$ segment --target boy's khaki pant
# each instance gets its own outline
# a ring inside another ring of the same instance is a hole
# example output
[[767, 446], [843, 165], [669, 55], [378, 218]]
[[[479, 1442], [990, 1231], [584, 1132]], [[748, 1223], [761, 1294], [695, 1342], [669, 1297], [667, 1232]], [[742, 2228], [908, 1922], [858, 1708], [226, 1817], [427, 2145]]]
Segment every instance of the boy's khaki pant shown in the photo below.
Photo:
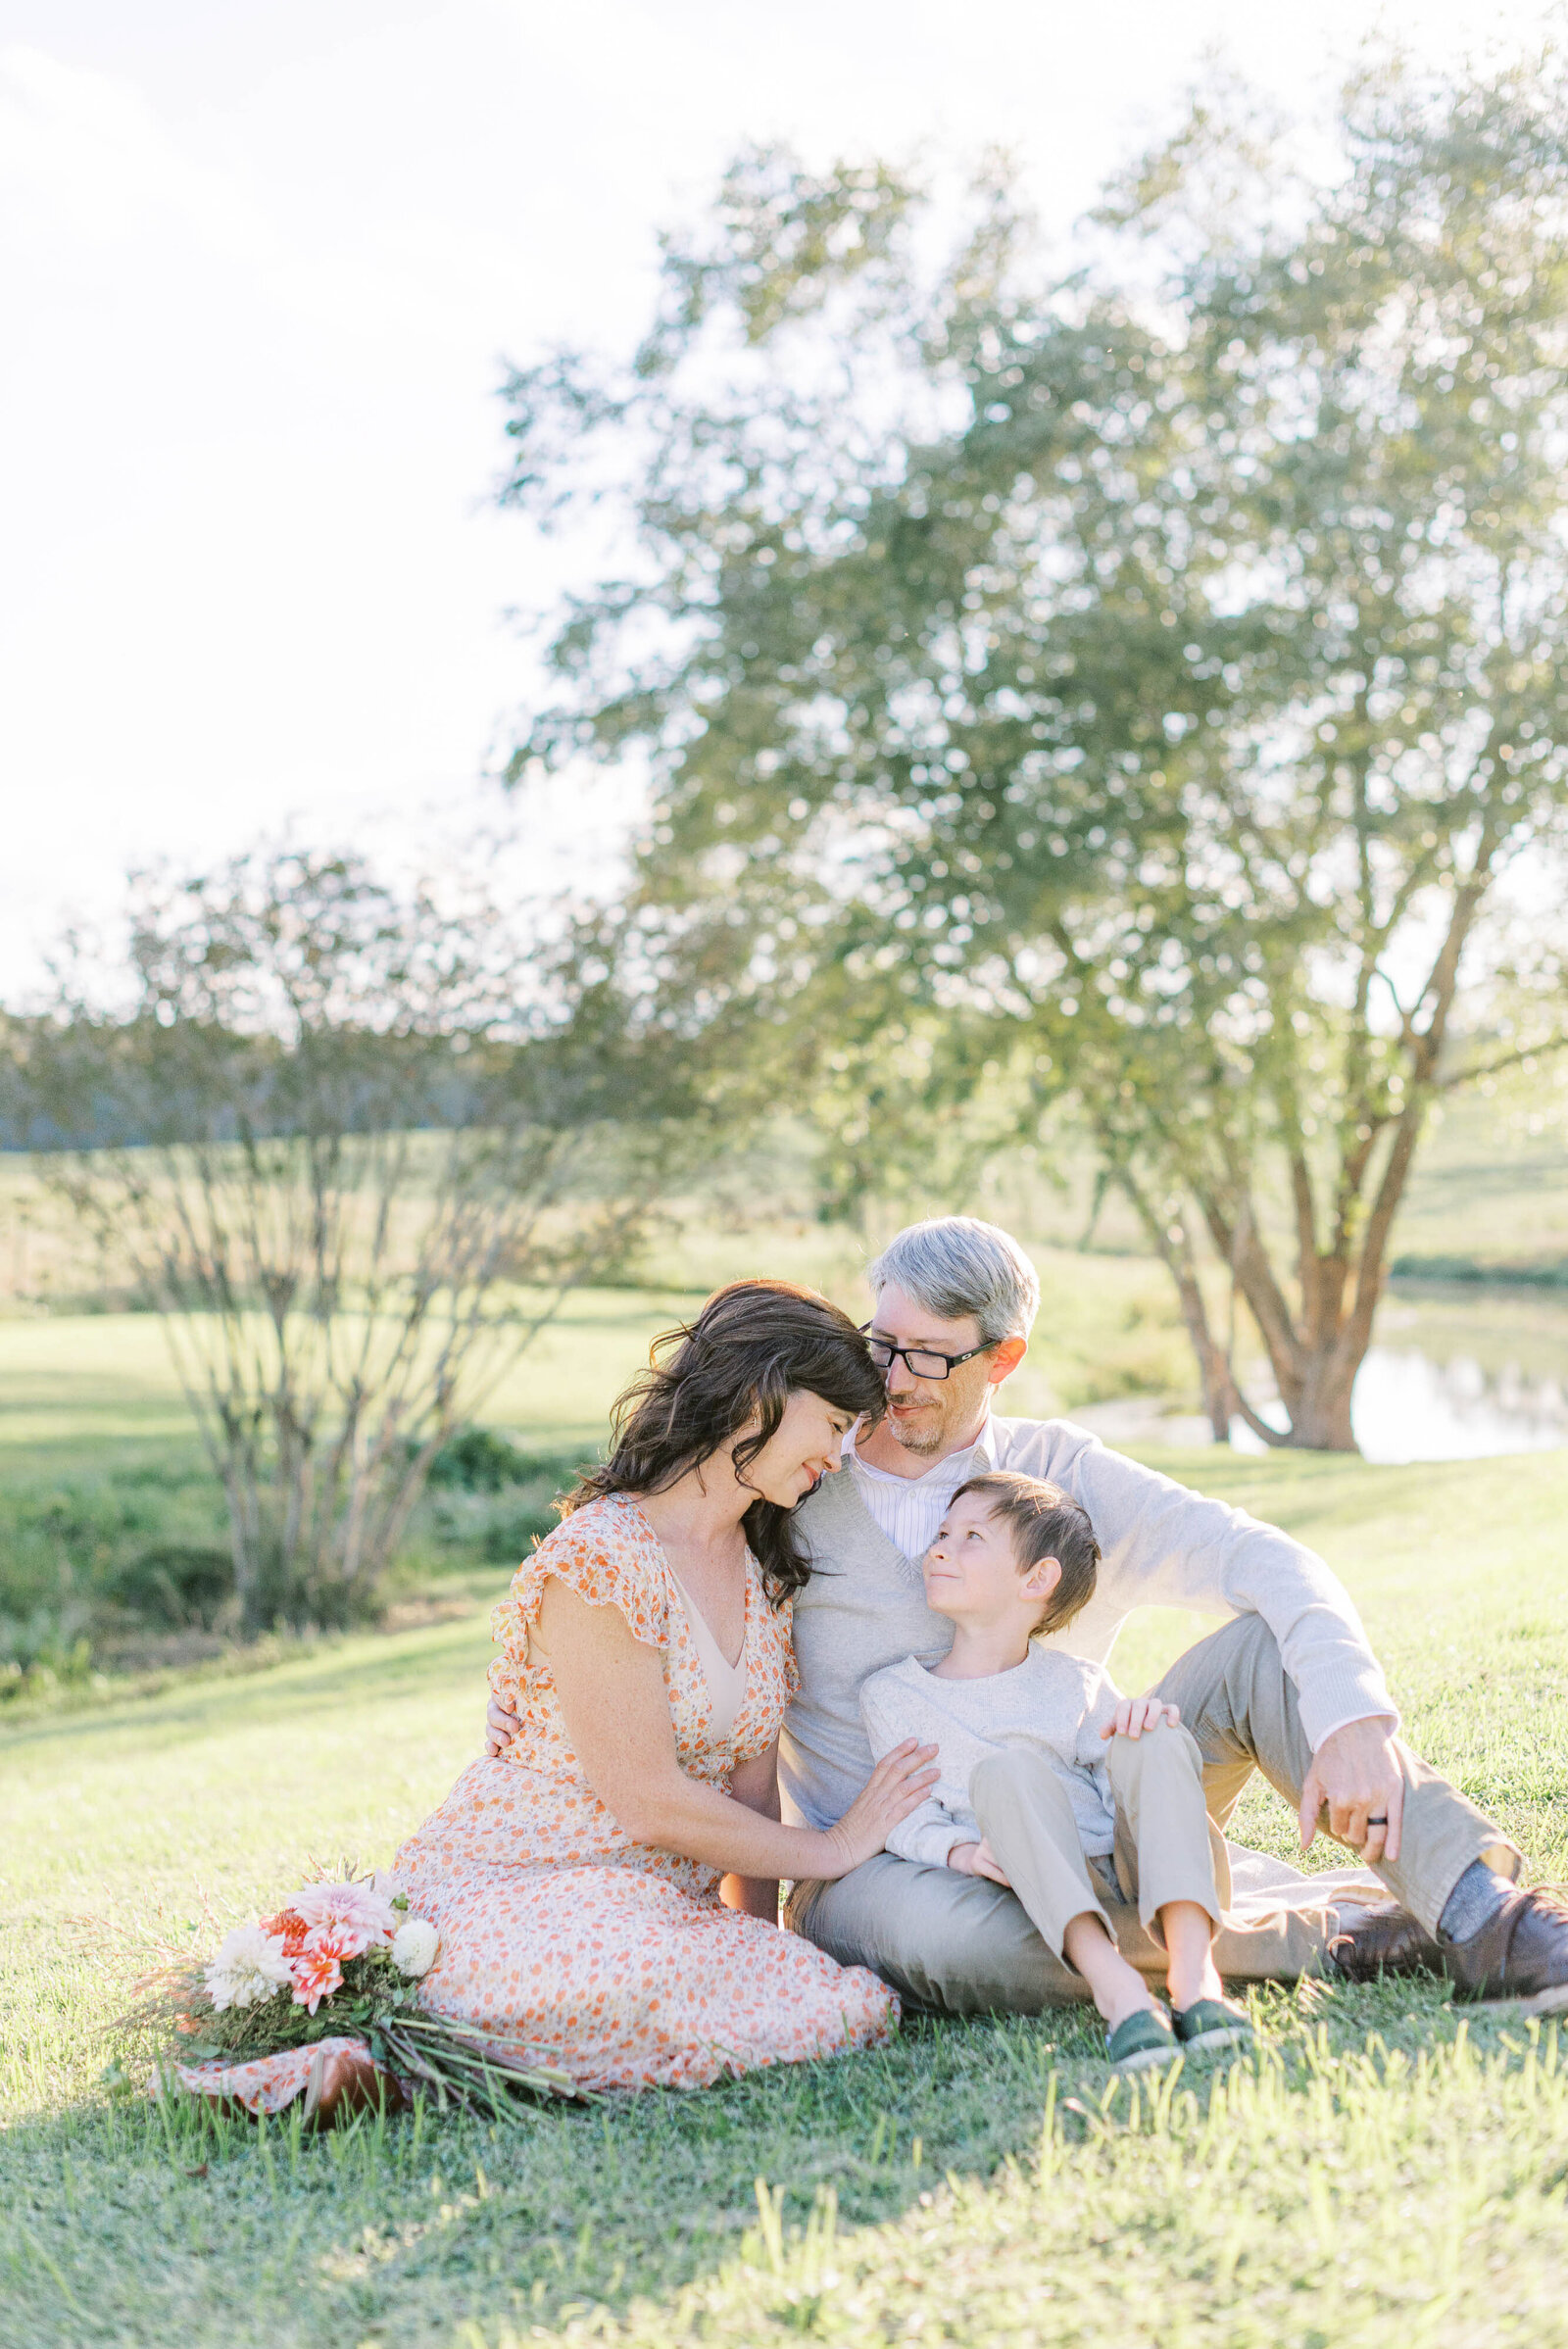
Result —
[[1171, 1901], [1195, 1902], [1219, 1926], [1231, 1890], [1224, 1843], [1205, 1813], [1200, 1750], [1187, 1730], [1164, 1723], [1134, 1739], [1118, 1736], [1106, 1745], [1106, 1764], [1116, 1806], [1115, 1849], [1110, 1861], [1085, 1858], [1066, 1786], [1043, 1755], [1016, 1748], [990, 1756], [973, 1774], [969, 1794], [976, 1818], [1023, 1908], [1054, 1956], [1063, 1960], [1063, 1932], [1072, 1919], [1087, 1912], [1098, 1916], [1114, 1942], [1115, 1932], [1103, 1901], [1136, 1905], [1145, 1932], [1159, 1942], [1158, 1912]]

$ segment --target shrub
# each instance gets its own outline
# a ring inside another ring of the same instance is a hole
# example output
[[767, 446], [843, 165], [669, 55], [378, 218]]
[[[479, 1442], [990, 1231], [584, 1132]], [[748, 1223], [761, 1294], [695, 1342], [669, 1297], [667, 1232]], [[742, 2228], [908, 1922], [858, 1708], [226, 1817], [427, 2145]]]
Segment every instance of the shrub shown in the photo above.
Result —
[[108, 1584], [106, 1596], [146, 1622], [168, 1630], [212, 1629], [234, 1592], [233, 1553], [225, 1547], [167, 1541], [152, 1545], [129, 1558]]
[[428, 1480], [431, 1487], [476, 1493], [497, 1493], [509, 1486], [524, 1483], [556, 1464], [535, 1460], [503, 1432], [471, 1424], [461, 1431], [438, 1452], [429, 1467]]
[[21, 1671], [74, 1672], [78, 1642], [92, 1649], [131, 1621], [160, 1631], [212, 1627], [233, 1590], [232, 1562], [224, 1537], [224, 1498], [216, 1479], [185, 1450], [135, 1456], [99, 1473], [8, 1483], [0, 1492], [0, 1659]]

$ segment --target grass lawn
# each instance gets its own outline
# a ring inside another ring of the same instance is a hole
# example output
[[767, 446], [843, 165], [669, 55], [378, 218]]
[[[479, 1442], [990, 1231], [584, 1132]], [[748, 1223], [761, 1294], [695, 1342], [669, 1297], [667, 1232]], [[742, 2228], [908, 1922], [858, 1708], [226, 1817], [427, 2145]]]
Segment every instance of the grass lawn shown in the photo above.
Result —
[[[1078, 2012], [1025, 2024], [911, 2025], [889, 2053], [778, 2072], [706, 2093], [546, 2111], [507, 2130], [427, 2117], [311, 2140], [105, 2097], [101, 2038], [149, 1924], [213, 1933], [286, 1889], [312, 1854], [381, 1863], [475, 1749], [487, 1640], [480, 1614], [398, 1637], [343, 1639], [255, 1673], [1, 1725], [0, 2344], [113, 2343], [485, 2349], [557, 2336], [746, 2345], [773, 2341], [1201, 2344], [1314, 2349], [1398, 2344], [1568, 2343], [1568, 2046], [1505, 2011], [1460, 2013], [1432, 1982], [1263, 1996], [1261, 2061], [1229, 2074], [1195, 2069], [1152, 2096], [1109, 2087], [1094, 2031]], [[1568, 1875], [1568, 1458], [1561, 1454], [1405, 1471], [1336, 1459], [1185, 1454], [1167, 1465], [1274, 1517], [1325, 1550], [1353, 1589], [1405, 1704], [1411, 1739], [1503, 1819], [1544, 1877]], [[1200, 1625], [1167, 1615], [1133, 1624], [1116, 1660], [1124, 1684], [1146, 1680]], [[1241, 1832], [1287, 1851], [1292, 1822], [1263, 1792], [1249, 1801]]]

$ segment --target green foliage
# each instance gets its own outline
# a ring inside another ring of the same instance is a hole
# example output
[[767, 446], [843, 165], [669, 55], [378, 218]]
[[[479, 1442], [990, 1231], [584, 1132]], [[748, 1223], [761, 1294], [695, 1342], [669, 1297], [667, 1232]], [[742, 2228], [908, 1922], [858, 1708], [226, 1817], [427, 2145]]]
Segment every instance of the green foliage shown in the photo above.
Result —
[[233, 1610], [232, 1555], [224, 1542], [222, 1490], [202, 1464], [178, 1449], [117, 1461], [110, 1469], [9, 1475], [0, 1489], [0, 1697], [38, 1694], [55, 1682], [81, 1682], [127, 1632], [210, 1629]]
[[[1347, 90], [1334, 171], [1302, 184], [1223, 91], [1120, 188], [1100, 219], [1093, 266], [1055, 278], [1002, 174], [981, 181], [959, 246], [933, 270], [915, 198], [885, 176], [875, 251], [847, 272], [801, 230], [828, 187], [765, 154], [731, 172], [707, 244], [668, 248], [658, 371], [612, 378], [568, 411], [548, 368], [514, 382], [514, 501], [539, 511], [571, 490], [571, 464], [610, 430], [642, 566], [573, 604], [551, 648], [558, 689], [515, 752], [517, 778], [641, 746], [659, 781], [641, 873], [648, 919], [705, 947], [718, 999], [751, 1001], [775, 1087], [834, 1124], [838, 1197], [930, 1164], [956, 1105], [983, 1100], [1017, 1132], [1067, 1092], [1173, 1276], [1215, 1423], [1246, 1406], [1198, 1274], [1201, 1234], [1251, 1310], [1297, 1443], [1349, 1446], [1349, 1403], [1423, 1123], [1440, 1089], [1562, 1038], [1563, 937], [1537, 876], [1560, 868], [1568, 805], [1568, 494], [1559, 457], [1568, 415], [1568, 87], [1558, 60], [1441, 86], [1388, 65]], [[841, 211], [867, 182], [838, 174]]]
[[1472, 1257], [1452, 1255], [1427, 1255], [1410, 1252], [1396, 1256], [1390, 1268], [1392, 1275], [1412, 1280], [1494, 1285], [1517, 1285], [1528, 1288], [1568, 1289], [1568, 1263], [1512, 1265], [1481, 1264]]
[[573, 1464], [564, 1456], [537, 1457], [517, 1444], [514, 1438], [494, 1428], [471, 1425], [461, 1430], [432, 1459], [427, 1480], [433, 1489], [449, 1488], [468, 1493], [495, 1494], [512, 1486], [556, 1477], [564, 1482], [571, 1475]]
[[489, 1493], [440, 1493], [432, 1497], [430, 1520], [435, 1539], [448, 1548], [494, 1564], [516, 1565], [559, 1521], [556, 1500], [570, 1480], [547, 1474]]
[[[188, 1635], [238, 1635], [240, 1624], [221, 1487], [200, 1461], [171, 1448], [125, 1451], [110, 1468], [39, 1475], [9, 1472], [0, 1483], [0, 1699], [38, 1695], [56, 1684], [80, 1682], [126, 1659], [143, 1670], [164, 1654], [205, 1653], [219, 1642]], [[545, 1452], [524, 1450], [499, 1431], [473, 1427], [448, 1447], [411, 1528], [410, 1542], [424, 1576], [481, 1563], [514, 1567], [557, 1521], [556, 1500], [596, 1447]]]
[[437, 1457], [430, 1474], [429, 1522], [438, 1542], [492, 1564], [516, 1565], [558, 1522], [557, 1498], [571, 1486], [588, 1457], [590, 1446], [577, 1453], [532, 1455], [500, 1431], [475, 1426], [466, 1429]]
[[218, 1545], [158, 1542], [130, 1558], [108, 1585], [108, 1596], [145, 1620], [167, 1630], [201, 1629], [211, 1631], [234, 1592], [232, 1552]]

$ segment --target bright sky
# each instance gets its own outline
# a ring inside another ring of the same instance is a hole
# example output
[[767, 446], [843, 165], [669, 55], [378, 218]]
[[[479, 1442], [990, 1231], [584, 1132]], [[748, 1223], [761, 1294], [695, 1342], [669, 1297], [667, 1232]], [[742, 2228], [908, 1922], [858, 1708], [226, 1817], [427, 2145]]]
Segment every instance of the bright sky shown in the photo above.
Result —
[[[1288, 102], [1318, 90], [1369, 23], [1365, 1], [996, 0], [974, 12], [925, 0], [0, 0], [0, 998], [25, 985], [61, 913], [104, 908], [127, 863], [207, 856], [286, 825], [329, 840], [448, 841], [497, 810], [482, 769], [528, 679], [506, 609], [538, 601], [544, 584], [524, 526], [486, 506], [504, 458], [499, 366], [558, 337], [624, 345], [642, 322], [661, 221], [694, 205], [741, 140], [787, 136], [809, 156], [1009, 144], [1023, 160], [1050, 222], [1064, 229], [1108, 168], [1171, 116], [1209, 47]], [[1390, 0], [1381, 21], [1424, 59], [1454, 57], [1484, 20], [1524, 36], [1543, 11], [1508, 0]], [[605, 807], [557, 805], [544, 818], [552, 871], [612, 819]]]

